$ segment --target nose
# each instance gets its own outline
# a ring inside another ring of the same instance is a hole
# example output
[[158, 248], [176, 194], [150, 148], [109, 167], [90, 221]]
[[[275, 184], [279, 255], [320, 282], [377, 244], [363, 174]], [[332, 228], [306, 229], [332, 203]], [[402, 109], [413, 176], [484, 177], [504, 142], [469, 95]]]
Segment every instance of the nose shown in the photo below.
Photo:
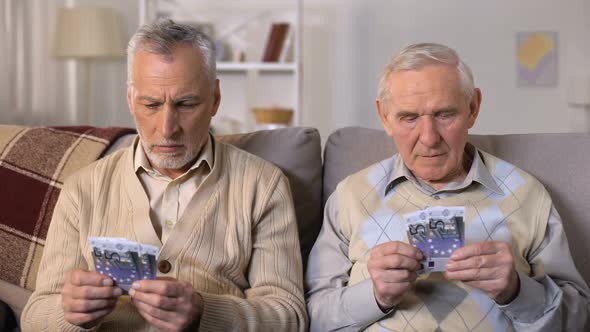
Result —
[[165, 138], [172, 138], [178, 132], [180, 128], [179, 124], [178, 113], [171, 105], [165, 104], [161, 114], [159, 127], [160, 126], [162, 136]]
[[435, 119], [431, 116], [422, 116], [419, 122], [419, 139], [422, 144], [427, 147], [436, 147], [439, 143], [441, 139], [441, 136], [438, 129]]

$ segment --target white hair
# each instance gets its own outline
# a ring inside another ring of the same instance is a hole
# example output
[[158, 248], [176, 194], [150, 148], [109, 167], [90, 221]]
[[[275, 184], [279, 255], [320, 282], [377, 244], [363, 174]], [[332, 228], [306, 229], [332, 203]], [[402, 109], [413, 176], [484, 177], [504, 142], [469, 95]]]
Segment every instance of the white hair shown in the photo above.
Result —
[[132, 73], [134, 57], [138, 52], [143, 51], [169, 57], [173, 55], [176, 47], [183, 44], [191, 45], [195, 49], [201, 52], [204, 69], [204, 73], [212, 83], [216, 78], [215, 46], [210, 37], [198, 29], [190, 25], [177, 23], [171, 20], [167, 19], [165, 20], [159, 20], [153, 23], [142, 26], [137, 31], [132, 37], [127, 48], [127, 84], [132, 83]]
[[462, 89], [467, 102], [471, 102], [475, 87], [472, 72], [466, 63], [462, 61], [456, 51], [444, 45], [432, 43], [421, 43], [411, 45], [405, 48], [392, 58], [384, 69], [379, 81], [378, 92], [378, 97], [381, 101], [387, 99], [389, 91], [388, 86], [388, 81], [392, 73], [407, 70], [418, 70], [430, 65], [438, 65], [436, 64], [449, 65], [455, 67], [459, 76]]

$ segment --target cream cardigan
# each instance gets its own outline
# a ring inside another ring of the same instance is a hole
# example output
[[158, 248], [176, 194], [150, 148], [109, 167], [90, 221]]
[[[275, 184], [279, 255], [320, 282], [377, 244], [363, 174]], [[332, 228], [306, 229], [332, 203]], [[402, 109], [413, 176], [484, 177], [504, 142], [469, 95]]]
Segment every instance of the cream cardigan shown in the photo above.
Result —
[[[193, 197], [165, 245], [161, 243], [153, 228], [149, 215], [149, 200], [133, 170], [133, 146], [96, 162], [70, 177], [66, 182], [59, 198], [48, 233], [35, 291], [27, 303], [22, 316], [22, 331], [83, 331], [64, 320], [60, 291], [63, 285], [65, 272], [77, 268], [94, 270], [87, 238], [91, 236], [125, 237], [131, 240], [162, 247], [158, 260], [167, 260], [173, 265], [169, 273], [159, 275], [190, 282], [204, 299], [204, 311], [200, 324], [200, 331], [218, 330], [305, 331], [307, 324], [307, 315], [304, 302], [301, 261], [296, 222], [290, 189], [286, 178], [277, 167], [261, 159], [229, 145], [214, 140], [214, 168]], [[108, 331], [153, 331], [135, 309], [128, 296], [121, 296], [114, 312], [103, 319], [98, 329]]]

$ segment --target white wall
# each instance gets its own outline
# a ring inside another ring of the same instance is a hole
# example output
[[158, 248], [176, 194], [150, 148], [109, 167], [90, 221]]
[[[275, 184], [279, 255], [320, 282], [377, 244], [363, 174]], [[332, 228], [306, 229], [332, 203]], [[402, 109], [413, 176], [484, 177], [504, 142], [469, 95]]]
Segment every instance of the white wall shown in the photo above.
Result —
[[[567, 82], [570, 76], [590, 72], [590, 2], [586, 0], [561, 1], [557, 0], [501, 0], [487, 1], [453, 0], [438, 1], [382, 0], [358, 1], [352, 0], [305, 0], [304, 46], [304, 113], [303, 124], [320, 128], [323, 138], [338, 127], [354, 125], [381, 128], [374, 107], [377, 78], [390, 56], [408, 44], [428, 41], [446, 44], [456, 49], [473, 70], [477, 85], [483, 90], [483, 102], [480, 117], [472, 132], [479, 133], [567, 132], [587, 130], [590, 112], [577, 108], [569, 107], [565, 99]], [[516, 31], [558, 31], [558, 85], [552, 88], [521, 88], [516, 85]]]
[[[303, 125], [319, 128], [323, 137], [339, 127], [355, 125], [380, 128], [374, 105], [377, 77], [391, 55], [410, 43], [429, 41], [443, 43], [455, 48], [472, 68], [478, 86], [483, 90], [483, 102], [480, 116], [472, 133], [572, 132], [590, 130], [590, 112], [569, 106], [566, 101], [566, 85], [570, 76], [590, 73], [590, 0], [495, 0], [491, 1], [449, 0], [416, 1], [412, 0], [304, 0], [303, 58]], [[537, 30], [558, 32], [558, 85], [550, 88], [523, 88], [516, 85], [516, 32]], [[96, 109], [105, 110], [97, 116], [98, 125], [132, 125], [125, 101], [125, 81], [124, 62], [120, 62], [115, 73], [97, 65], [96, 84], [104, 83], [93, 99]], [[124, 18], [127, 31], [130, 35], [138, 24], [137, 1], [122, 1], [108, 0], [99, 3], [114, 7]], [[267, 0], [248, 0], [239, 6], [264, 7], [278, 2]], [[76, 5], [98, 1], [76, 0]], [[232, 97], [225, 93], [224, 99]], [[181, 3], [191, 0], [176, 0]]]

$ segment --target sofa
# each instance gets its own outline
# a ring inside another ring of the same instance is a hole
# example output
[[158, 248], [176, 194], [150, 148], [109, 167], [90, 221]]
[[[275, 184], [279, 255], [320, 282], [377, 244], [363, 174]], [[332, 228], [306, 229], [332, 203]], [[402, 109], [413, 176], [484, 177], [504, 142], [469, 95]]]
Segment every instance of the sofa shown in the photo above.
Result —
[[[294, 200], [304, 263], [321, 227], [323, 205], [341, 179], [375, 162], [386, 158], [396, 151], [393, 141], [381, 130], [353, 127], [339, 129], [328, 137], [322, 152], [321, 139], [318, 130], [311, 128], [294, 127], [282, 129], [224, 136], [220, 136], [221, 140], [237, 146], [270, 161], [282, 169], [289, 180]], [[563, 220], [574, 260], [585, 281], [590, 284], [590, 267], [588, 256], [590, 249], [590, 210], [590, 177], [587, 173], [590, 165], [590, 153], [584, 153], [590, 146], [590, 133], [568, 133], [559, 134], [469, 135], [469, 141], [481, 149], [506, 160], [535, 175], [548, 189]], [[0, 279], [0, 331], [19, 328], [14, 327], [31, 292], [30, 287]], [[116, 139], [99, 157], [129, 145], [135, 135], [128, 133]], [[0, 149], [0, 168], [5, 157]], [[0, 183], [5, 183], [3, 176], [0, 171]], [[2, 126], [0, 126], [0, 143], [2, 140]], [[0, 211], [0, 226], [4, 223]]]

